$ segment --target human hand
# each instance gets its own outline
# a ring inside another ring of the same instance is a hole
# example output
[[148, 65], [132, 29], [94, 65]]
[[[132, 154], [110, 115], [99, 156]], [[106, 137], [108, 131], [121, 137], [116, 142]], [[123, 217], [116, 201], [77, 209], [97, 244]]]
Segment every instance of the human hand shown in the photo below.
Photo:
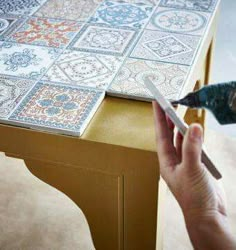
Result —
[[[177, 133], [175, 146], [174, 143], [174, 125], [171, 121], [165, 114], [158, 104], [155, 101], [153, 104], [154, 112], [156, 136], [157, 150], [160, 166], [160, 173], [178, 202], [183, 212], [189, 234], [194, 246], [199, 246], [199, 236], [198, 227], [206, 229], [204, 232], [205, 236], [208, 234], [208, 225], [215, 225], [209, 229], [219, 233], [217, 237], [227, 234], [227, 237], [229, 232], [224, 194], [218, 184], [208, 173], [204, 165], [201, 161], [201, 152], [202, 148], [203, 134], [201, 126], [196, 124], [190, 126], [184, 138], [180, 133]], [[205, 249], [219, 249], [214, 247], [209, 246]]]

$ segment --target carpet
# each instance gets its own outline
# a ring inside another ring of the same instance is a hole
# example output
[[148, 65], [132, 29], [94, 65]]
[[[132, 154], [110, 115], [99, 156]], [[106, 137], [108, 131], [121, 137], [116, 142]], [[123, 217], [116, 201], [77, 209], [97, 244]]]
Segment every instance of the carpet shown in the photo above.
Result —
[[65, 195], [59, 191], [41, 181], [30, 173], [23, 161], [7, 157], [2, 153], [0, 153], [0, 250], [37, 250], [41, 249], [46, 250], [52, 249], [63, 250], [73, 249], [84, 250], [90, 250], [94, 249], [92, 240], [88, 224], [84, 215], [77, 205]]

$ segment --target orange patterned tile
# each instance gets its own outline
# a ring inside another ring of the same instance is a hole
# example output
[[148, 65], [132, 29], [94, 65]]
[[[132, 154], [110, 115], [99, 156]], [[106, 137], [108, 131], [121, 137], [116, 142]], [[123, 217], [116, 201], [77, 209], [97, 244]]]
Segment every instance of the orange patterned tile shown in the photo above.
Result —
[[58, 20], [54, 19], [50, 19], [31, 17], [20, 29], [11, 36], [10, 41], [21, 43], [39, 45], [54, 47], [65, 47], [80, 29], [82, 25], [76, 21]]

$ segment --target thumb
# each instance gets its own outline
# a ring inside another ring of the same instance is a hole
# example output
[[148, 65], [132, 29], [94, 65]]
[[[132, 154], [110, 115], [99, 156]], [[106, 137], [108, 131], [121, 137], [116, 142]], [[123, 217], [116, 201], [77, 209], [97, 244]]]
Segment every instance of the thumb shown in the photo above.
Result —
[[196, 167], [201, 165], [201, 153], [202, 149], [203, 133], [202, 128], [200, 125], [196, 124], [192, 124], [189, 128], [184, 138], [182, 153], [182, 159], [185, 167], [190, 167], [191, 169], [195, 166]]

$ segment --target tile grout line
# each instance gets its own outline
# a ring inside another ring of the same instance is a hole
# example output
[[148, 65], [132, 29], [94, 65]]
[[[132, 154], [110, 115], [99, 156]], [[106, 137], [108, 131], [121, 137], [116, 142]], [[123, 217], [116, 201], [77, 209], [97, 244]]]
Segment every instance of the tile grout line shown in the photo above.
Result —
[[[81, 28], [77, 33], [76, 31], [74, 35], [63, 49], [61, 48], [55, 48], [61, 50], [61, 52], [59, 52], [57, 56], [47, 68], [40, 78], [35, 80], [35, 82], [22, 98], [21, 100], [12, 111], [8, 116], [7, 120], [9, 118], [17, 108], [23, 101], [36, 84], [37, 84], [42, 81], [47, 83], [47, 80], [42, 80], [42, 79], [47, 73], [59, 58], [65, 51], [70, 49], [69, 47], [80, 31], [86, 24], [91, 24], [88, 22], [103, 2], [99, 3], [101, 4], [98, 4], [94, 11], [84, 24], [82, 24]], [[153, 11], [145, 25], [140, 29], [139, 35], [137, 35], [136, 40], [133, 45], [129, 47], [127, 54], [124, 58], [123, 62], [122, 62], [113, 78], [111, 79], [110, 84], [109, 84], [104, 92], [107, 94], [108, 91], [114, 80], [125, 64], [128, 59], [135, 59], [135, 57], [131, 57], [131, 55], [145, 30], [149, 30], [146, 28], [155, 13], [159, 6], [160, 7], [165, 7], [161, 5], [162, 0], [161, 2], [160, 0], [157, 4], [153, 6]], [[25, 15], [26, 19], [24, 21], [16, 30], [18, 31], [29, 19], [33, 17], [36, 12], [40, 11], [47, 2], [47, 0], [44, 0], [42, 4], [37, 8], [35, 8], [35, 11], [28, 15]], [[192, 63], [195, 61], [197, 53], [202, 44], [202, 38], [199, 42], [198, 47], [195, 52], [193, 56]], [[53, 48], [55, 47], [50, 47], [24, 43], [18, 43], [16, 41], [15, 44], [21, 44], [29, 46], [36, 46], [49, 48]], [[98, 90], [98, 88], [94, 87], [88, 86], [88, 89]], [[153, 61], [161, 62], [163, 61], [156, 60], [144, 59], [142, 60]], [[10, 41], [6, 40], [2, 42], [9, 42], [13, 43], [15, 43]], [[185, 64], [181, 64], [177, 63], [176, 64], [176, 65], [181, 65], [185, 66]], [[45, 18], [48, 19], [59, 19], [57, 18]], [[163, 62], [165, 63], [174, 64], [176, 63], [172, 63], [168, 62]], [[209, 25], [209, 24], [205, 25], [208, 29]], [[76, 85], [72, 85], [70, 86], [77, 87]], [[75, 21], [79, 23], [83, 23], [79, 21]], [[54, 83], [60, 84], [60, 82], [56, 82]], [[38, 18], [43, 18], [41, 17], [35, 16]], [[80, 87], [85, 88], [83, 87], [87, 88], [87, 86]], [[16, 76], [9, 76], [12, 77], [18, 77]], [[3, 74], [2, 76], [8, 76]], [[33, 82], [33, 79], [29, 79], [27, 80], [32, 80]], [[136, 58], [139, 59], [143, 59], [141, 58]], [[175, 8], [173, 9], [177, 9], [179, 8]], [[172, 32], [167, 32], [170, 33]], [[69, 50], [72, 51], [74, 50]], [[28, 78], [23, 78], [26, 79]]]

